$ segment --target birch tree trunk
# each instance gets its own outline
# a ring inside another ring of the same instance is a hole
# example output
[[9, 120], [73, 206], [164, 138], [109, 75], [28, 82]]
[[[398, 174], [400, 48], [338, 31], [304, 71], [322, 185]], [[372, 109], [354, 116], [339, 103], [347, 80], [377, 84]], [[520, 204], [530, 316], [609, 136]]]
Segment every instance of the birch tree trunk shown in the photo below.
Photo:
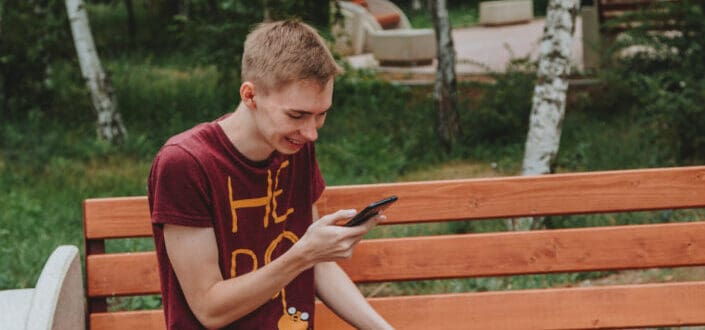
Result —
[[[553, 164], [559, 148], [562, 124], [564, 118], [568, 85], [567, 77], [570, 72], [570, 63], [572, 56], [572, 44], [576, 18], [580, 4], [579, 0], [549, 0], [543, 37], [540, 46], [537, 80], [533, 96], [529, 127], [525, 148], [525, 152], [522, 167], [522, 175], [538, 175], [551, 173]], [[529, 230], [532, 226], [533, 218], [524, 218], [513, 222], [515, 230]]]
[[451, 33], [451, 26], [446, 5], [446, 0], [429, 0], [429, 8], [431, 12], [435, 33], [435, 37], [437, 45], [437, 54], [438, 66], [436, 74], [436, 79], [434, 91], [434, 102], [437, 113], [437, 131], [441, 142], [447, 150], [452, 149], [460, 135], [459, 117], [457, 110], [457, 84], [455, 68], [456, 64], [456, 54]]
[[80, 0], [66, 0], [65, 2], [75, 46], [79, 61], [82, 74], [90, 91], [93, 106], [97, 116], [97, 130], [98, 136], [112, 143], [127, 138], [127, 133], [117, 108], [117, 101], [110, 81], [103, 70], [95, 47], [84, 3]]

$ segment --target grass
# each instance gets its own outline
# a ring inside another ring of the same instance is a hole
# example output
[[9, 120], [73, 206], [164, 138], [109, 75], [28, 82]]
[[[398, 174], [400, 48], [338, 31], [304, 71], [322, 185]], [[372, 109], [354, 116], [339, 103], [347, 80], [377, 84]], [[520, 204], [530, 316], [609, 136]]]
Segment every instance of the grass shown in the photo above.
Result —
[[[465, 3], [452, 7], [449, 11], [449, 19], [453, 28], [460, 28], [469, 27], [477, 24], [479, 19], [478, 4], [472, 3]], [[417, 28], [433, 28], [433, 24], [429, 9], [423, 8], [419, 10], [415, 10], [405, 7], [401, 10], [403, 10], [410, 22], [412, 27]]]

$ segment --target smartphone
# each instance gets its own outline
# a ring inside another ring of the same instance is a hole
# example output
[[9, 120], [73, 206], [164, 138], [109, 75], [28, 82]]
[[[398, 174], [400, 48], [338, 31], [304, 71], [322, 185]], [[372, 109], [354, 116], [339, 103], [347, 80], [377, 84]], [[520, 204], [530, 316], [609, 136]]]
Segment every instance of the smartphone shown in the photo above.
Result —
[[371, 204], [354, 216], [351, 220], [347, 222], [344, 226], [350, 227], [359, 225], [365, 222], [371, 218], [379, 214], [379, 212], [385, 209], [398, 199], [397, 196], [391, 196], [375, 202]]

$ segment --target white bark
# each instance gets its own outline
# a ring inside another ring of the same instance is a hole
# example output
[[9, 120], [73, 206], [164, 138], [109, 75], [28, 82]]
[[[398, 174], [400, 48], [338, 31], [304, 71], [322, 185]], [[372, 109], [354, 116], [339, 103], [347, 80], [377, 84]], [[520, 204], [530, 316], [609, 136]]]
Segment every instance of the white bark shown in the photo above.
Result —
[[82, 0], [65, 0], [67, 11], [75, 46], [79, 61], [82, 74], [90, 91], [93, 106], [97, 116], [97, 128], [98, 136], [111, 142], [128, 137], [117, 107], [117, 101], [111, 84], [101, 65], [94, 43], [85, 6]]
[[[522, 168], [522, 175], [538, 175], [551, 173], [551, 168], [559, 149], [562, 124], [565, 115], [566, 97], [568, 86], [567, 77], [570, 72], [570, 63], [572, 56], [572, 45], [576, 16], [579, 10], [579, 0], [549, 0], [544, 33], [540, 46], [537, 80], [532, 101], [530, 120]], [[524, 218], [513, 224], [516, 230], [529, 230], [533, 224], [531, 218]]]
[[434, 98], [438, 119], [438, 133], [441, 141], [447, 149], [452, 149], [460, 134], [459, 117], [457, 111], [457, 83], [455, 67], [456, 67], [456, 54], [452, 37], [452, 29], [446, 5], [446, 0], [429, 0], [429, 5], [435, 30], [435, 36], [437, 44], [437, 57], [438, 65], [434, 93]]

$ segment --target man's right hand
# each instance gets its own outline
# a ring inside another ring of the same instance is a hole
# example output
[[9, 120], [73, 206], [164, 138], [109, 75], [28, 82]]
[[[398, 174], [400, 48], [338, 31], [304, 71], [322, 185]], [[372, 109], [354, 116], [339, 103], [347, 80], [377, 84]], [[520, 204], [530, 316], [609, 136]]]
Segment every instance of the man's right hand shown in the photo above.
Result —
[[355, 246], [370, 229], [387, 218], [383, 215], [377, 215], [364, 223], [353, 227], [347, 227], [338, 225], [340, 222], [348, 220], [353, 217], [357, 212], [353, 209], [349, 210], [340, 210], [334, 213], [322, 217], [318, 220], [313, 222], [299, 242], [294, 246], [301, 249], [301, 250], [306, 259], [312, 266], [321, 262], [334, 261], [342, 259], [349, 259], [352, 255]]

